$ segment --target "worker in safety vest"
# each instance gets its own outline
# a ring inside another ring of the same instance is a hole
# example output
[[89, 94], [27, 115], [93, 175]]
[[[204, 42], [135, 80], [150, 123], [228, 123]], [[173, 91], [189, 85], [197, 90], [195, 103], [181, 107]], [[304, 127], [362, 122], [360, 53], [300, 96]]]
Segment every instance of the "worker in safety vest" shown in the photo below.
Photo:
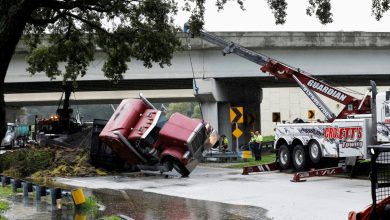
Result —
[[263, 138], [259, 131], [256, 131], [255, 134], [255, 142], [256, 142], [255, 146], [256, 150], [255, 158], [256, 162], [257, 160], [261, 160], [261, 147], [263, 139]]
[[224, 154], [226, 152], [228, 148], [228, 144], [229, 142], [227, 137], [223, 134], [222, 136], [221, 134], [222, 144], [222, 150]]
[[251, 149], [252, 155], [253, 156], [254, 156], [256, 152], [255, 149], [256, 141], [256, 137], [254, 132], [250, 132], [251, 137], [250, 138], [249, 145], [248, 143], [249, 147], [250, 151]]

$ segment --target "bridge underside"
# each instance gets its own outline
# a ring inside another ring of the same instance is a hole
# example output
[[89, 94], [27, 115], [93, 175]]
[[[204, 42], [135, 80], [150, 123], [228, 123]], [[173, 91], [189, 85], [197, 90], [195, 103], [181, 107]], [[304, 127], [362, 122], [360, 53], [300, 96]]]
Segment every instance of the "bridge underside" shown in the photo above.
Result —
[[[78, 91], [71, 95], [70, 99], [72, 103], [83, 104], [118, 104], [124, 99], [139, 98], [139, 93], [143, 93], [145, 97], [147, 97], [149, 101], [157, 103], [184, 102], [189, 102], [196, 101], [192, 89], [175, 89], [173, 90], [128, 90], [106, 91]], [[14, 93], [5, 95], [5, 99], [7, 106], [11, 107], [36, 106], [54, 106], [58, 104], [62, 94], [61, 92], [49, 92], [47, 93]]]
[[[133, 80], [121, 80], [118, 84], [114, 84], [106, 80], [84, 81], [78, 81], [78, 87], [75, 91], [107, 91], [130, 90], [142, 91], [143, 90], [158, 90], [191, 89], [193, 88], [193, 80], [190, 78], [178, 78], [174, 79], [155, 79]], [[387, 75], [371, 75], [348, 75], [326, 76], [314, 76], [317, 78], [322, 79], [333, 86], [362, 86], [369, 85], [369, 80], [374, 80], [379, 86], [383, 85], [384, 86], [390, 84], [390, 77]], [[5, 83], [5, 94], [18, 93], [29, 93], [52, 92], [61, 92], [61, 82], [57, 81], [53, 81], [49, 82], [29, 82]], [[296, 87], [297, 83], [287, 80], [278, 79], [277, 81], [274, 77], [237, 77], [233, 78], [218, 78], [217, 81], [224, 82], [238, 82], [239, 84], [254, 85], [264, 88], [291, 87]]]

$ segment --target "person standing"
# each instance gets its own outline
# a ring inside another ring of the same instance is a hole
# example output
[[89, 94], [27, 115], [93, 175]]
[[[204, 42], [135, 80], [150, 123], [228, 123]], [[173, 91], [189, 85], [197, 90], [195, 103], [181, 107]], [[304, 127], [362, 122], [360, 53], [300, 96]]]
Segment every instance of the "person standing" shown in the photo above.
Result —
[[261, 160], [261, 153], [262, 147], [261, 147], [263, 139], [263, 138], [260, 132], [258, 131], [255, 132], [256, 141], [255, 139], [256, 144], [255, 145], [257, 155], [256, 153], [255, 158], [256, 161]]
[[228, 144], [229, 142], [227, 137], [225, 137], [227, 136], [223, 134], [221, 137], [222, 141], [222, 147], [223, 153], [227, 153], [226, 152], [228, 148]]
[[256, 148], [256, 137], [254, 132], [250, 132], [251, 137], [250, 138], [249, 144], [249, 148], [252, 154], [252, 157], [255, 157], [256, 153], [257, 153]]

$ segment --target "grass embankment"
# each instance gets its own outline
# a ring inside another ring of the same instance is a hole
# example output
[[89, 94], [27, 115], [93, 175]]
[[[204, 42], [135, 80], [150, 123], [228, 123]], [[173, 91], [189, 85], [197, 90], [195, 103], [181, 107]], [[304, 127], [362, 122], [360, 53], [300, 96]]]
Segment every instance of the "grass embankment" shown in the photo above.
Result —
[[0, 187], [0, 220], [4, 220], [8, 219], [1, 215], [3, 213], [10, 209], [10, 203], [7, 201], [5, 201], [6, 198], [11, 196], [15, 194], [12, 190], [10, 186], [5, 186], [7, 187]]
[[[226, 167], [229, 168], [235, 168], [239, 169], [244, 167], [249, 166], [259, 165], [266, 164], [274, 162], [276, 157], [275, 153], [269, 153], [271, 152], [264, 153], [263, 151], [261, 161], [255, 161], [254, 157], [247, 159], [246, 160], [241, 158], [237, 160], [237, 163]], [[268, 136], [263, 136], [263, 143], [266, 142], [274, 141], [275, 136], [274, 135], [270, 135]]]
[[267, 142], [274, 141], [275, 140], [275, 136], [274, 135], [271, 135], [267, 136], [263, 136], [263, 142]]
[[262, 157], [261, 161], [255, 161], [255, 159], [254, 158], [250, 158], [246, 160], [248, 161], [244, 161], [244, 159], [238, 159], [237, 163], [226, 167], [229, 168], [235, 168], [239, 169], [248, 166], [260, 165], [275, 162], [276, 155], [273, 153], [265, 153], [267, 154], [263, 154]]
[[98, 220], [119, 220], [123, 219], [123, 218], [116, 216], [110, 216], [106, 217], [103, 217]]
[[[53, 183], [50, 177], [65, 176], [88, 176], [107, 175], [105, 171], [97, 169], [89, 163], [89, 153], [82, 149], [67, 148], [55, 146], [45, 148], [31, 147], [12, 151], [8, 151], [0, 156], [0, 172], [4, 175], [16, 178], [25, 178], [31, 179], [35, 182], [39, 182], [45, 185], [49, 185]], [[98, 211], [98, 202], [95, 197], [87, 197], [85, 203], [76, 208], [83, 213], [90, 213], [94, 216]], [[14, 194], [10, 186], [5, 187], [0, 187], [0, 219], [1, 220], [6, 218], [1, 216], [1, 213], [9, 209], [9, 203], [3, 199]]]
[[95, 213], [97, 212], [99, 207], [98, 205], [98, 201], [96, 197], [94, 196], [90, 196], [85, 199], [85, 203], [78, 205], [80, 206], [75, 207], [81, 211], [86, 212], [91, 212]]
[[0, 213], [2, 213], [8, 210], [9, 208], [10, 210], [10, 206], [9, 202], [1, 200], [0, 201]]
[[10, 176], [16, 178], [20, 178], [31, 177], [32, 179], [44, 177], [69, 176], [88, 176], [105, 175], [105, 172], [94, 167], [89, 163], [89, 155], [87, 151], [81, 149], [63, 148], [58, 147], [40, 148], [32, 147], [13, 151], [9, 151], [1, 155], [0, 156], [0, 172], [4, 175]]

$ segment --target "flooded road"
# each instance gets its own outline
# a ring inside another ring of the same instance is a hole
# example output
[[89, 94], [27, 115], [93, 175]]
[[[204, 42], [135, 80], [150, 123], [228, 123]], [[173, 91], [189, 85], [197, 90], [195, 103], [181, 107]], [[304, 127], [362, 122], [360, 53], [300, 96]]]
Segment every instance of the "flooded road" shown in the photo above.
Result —
[[261, 208], [249, 206], [233, 205], [216, 202], [190, 199], [163, 195], [145, 192], [138, 190], [114, 190], [101, 189], [88, 192], [95, 196], [105, 208], [104, 210], [96, 213], [85, 213], [64, 207], [58, 209], [45, 200], [37, 201], [30, 195], [29, 198], [24, 198], [20, 194], [9, 199], [12, 204], [11, 209], [3, 215], [9, 219], [37, 220], [54, 219], [64, 220], [79, 219], [98, 219], [103, 216], [118, 215], [122, 215], [127, 216], [131, 219], [167, 219], [171, 220], [198, 219], [228, 219], [243, 220], [250, 219], [269, 220], [266, 216], [267, 211]]
[[106, 205], [106, 209], [102, 212], [106, 215], [122, 214], [130, 217], [134, 219], [219, 219], [233, 219], [237, 220], [252, 219], [267, 220], [266, 214], [266, 210], [261, 208], [248, 206], [233, 205], [215, 202], [200, 200], [189, 199], [144, 192], [137, 190], [96, 190], [93, 194]]
[[[42, 199], [42, 201], [38, 201], [31, 197], [25, 198], [19, 194], [8, 199], [11, 204], [11, 209], [3, 214], [6, 218], [11, 220], [16, 219], [21, 220], [28, 219], [32, 219], [36, 220], [40, 219], [42, 220], [59, 219], [63, 220], [78, 219], [73, 217], [80, 215], [72, 208], [68, 209], [64, 206], [61, 210], [54, 206], [52, 206], [48, 200]], [[81, 215], [87, 215], [87, 213], [81, 213]]]

